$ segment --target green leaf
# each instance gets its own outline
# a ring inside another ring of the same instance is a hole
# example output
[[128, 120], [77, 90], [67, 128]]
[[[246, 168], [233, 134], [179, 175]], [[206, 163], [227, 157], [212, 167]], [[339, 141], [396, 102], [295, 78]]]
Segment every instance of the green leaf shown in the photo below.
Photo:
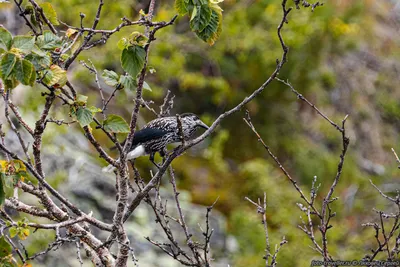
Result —
[[49, 68], [51, 63], [51, 59], [50, 56], [45, 53], [44, 56], [36, 54], [33, 50], [32, 53], [26, 56], [25, 59], [31, 62], [34, 66], [36, 70], [41, 70], [47, 68]]
[[13, 175], [6, 175], [8, 176], [4, 176], [3, 178], [5, 189], [6, 196], [8, 195], [7, 193], [7, 189], [13, 189], [14, 187]]
[[105, 69], [107, 70], [104, 70], [102, 76], [106, 84], [113, 87], [119, 84], [119, 80], [120, 78], [118, 74], [113, 71], [109, 70]]
[[0, 258], [3, 258], [11, 254], [12, 252], [12, 246], [8, 243], [4, 237], [5, 236], [1, 236], [0, 239]]
[[34, 45], [33, 50], [32, 48], [32, 53], [33, 53], [39, 56], [44, 57], [49, 55], [49, 52], [41, 50], [37, 45]]
[[40, 14], [38, 18], [37, 13], [36, 11], [35, 13], [33, 6], [31, 5], [27, 5], [25, 8], [25, 12], [26, 14], [30, 14], [30, 20], [33, 25], [33, 26], [37, 27], [39, 26], [40, 18]]
[[10, 237], [12, 238], [16, 236], [18, 234], [18, 230], [17, 227], [13, 226], [14, 227], [9, 228]]
[[57, 65], [54, 65], [50, 66], [50, 69], [44, 70], [44, 72], [45, 77], [43, 78], [43, 82], [48, 85], [50, 86], [54, 86], [56, 85], [59, 87], [61, 87], [65, 85], [67, 81], [67, 78], [66, 71]]
[[152, 91], [152, 90], [148, 83], [144, 81], [143, 84], [143, 89], [147, 89], [146, 90]]
[[88, 109], [86, 109], [81, 107], [79, 108], [78, 109], [76, 115], [78, 121], [82, 127], [84, 127], [90, 124], [93, 120], [93, 116], [92, 112]]
[[33, 64], [27, 60], [23, 59], [18, 59], [14, 67], [13, 72], [17, 80], [23, 84], [24, 85], [28, 85], [33, 86], [35, 79], [31, 79], [34, 74], [36, 78], [36, 75], [35, 70]]
[[192, 12], [192, 14], [190, 20], [191, 21], [196, 17], [197, 13], [197, 8], [194, 8]]
[[11, 48], [12, 36], [4, 27], [0, 27], [0, 51], [3, 50], [7, 51]]
[[81, 34], [73, 44], [70, 51], [72, 53], [76, 52], [82, 44], [84, 40], [84, 38]]
[[18, 235], [21, 240], [25, 240], [30, 234], [30, 230], [27, 228], [20, 228], [18, 234]]
[[61, 47], [62, 43], [62, 39], [51, 32], [49, 31], [45, 31], [44, 34], [37, 37], [37, 42], [38, 47], [42, 49], [53, 50], [53, 49]]
[[129, 43], [127, 39], [125, 38], [123, 38], [119, 40], [117, 44], [117, 47], [121, 50], [123, 50], [129, 46]]
[[129, 44], [131, 45], [135, 45], [143, 47], [147, 44], [148, 40], [148, 37], [143, 34], [139, 32], [135, 31], [134, 33], [133, 31], [129, 37]]
[[219, 25], [221, 24], [220, 21], [220, 17], [218, 13], [216, 11], [212, 10], [212, 14], [211, 16], [210, 23], [206, 26], [204, 30], [200, 32], [196, 32], [197, 36], [203, 40], [204, 41], [211, 45], [213, 45], [218, 38], [220, 33], [220, 29]]
[[91, 111], [93, 114], [96, 113], [100, 112], [103, 110], [94, 106], [91, 106], [86, 108]]
[[27, 36], [15, 36], [13, 40], [13, 47], [18, 49], [25, 53], [30, 53], [34, 47], [35, 43], [35, 37]]
[[121, 61], [123, 69], [133, 77], [136, 78], [136, 77], [142, 69], [144, 65], [145, 60], [146, 52], [144, 48], [140, 46], [134, 45], [135, 46], [130, 46], [124, 49], [121, 55]]
[[179, 14], [180, 15], [185, 15], [187, 12], [187, 5], [184, 0], [175, 0], [175, 4], [174, 5], [176, 10]]
[[3, 79], [7, 79], [10, 74], [11, 74], [12, 70], [13, 69], [16, 62], [16, 55], [11, 53], [7, 53], [2, 57], [0, 69], [1, 73], [1, 78]]
[[59, 25], [56, 12], [50, 3], [46, 2], [40, 5], [40, 6], [43, 10], [43, 12], [45, 15], [53, 25]]
[[10, 90], [13, 89], [18, 86], [19, 82], [14, 78], [16, 77], [11, 77], [5, 80], [3, 80], [5, 87], [6, 90]]
[[29, 81], [28, 84], [30, 86], [34, 86], [34, 85], [36, 81], [37, 75], [35, 69], [34, 69], [31, 76]]
[[83, 95], [79, 94], [78, 94], [76, 98], [76, 101], [75, 102], [82, 106], [86, 104], [87, 102], [88, 96]]
[[132, 79], [134, 78], [128, 74], [129, 75], [121, 75], [120, 77], [120, 81], [119, 81], [122, 86], [127, 89], [132, 90], [136, 89], [137, 85], [136, 79]]
[[107, 131], [117, 133], [129, 133], [130, 131], [129, 126], [123, 118], [117, 115], [112, 114], [106, 117], [108, 118], [103, 122], [104, 128]]
[[[212, 14], [211, 8], [207, 5], [203, 5], [199, 6], [195, 6], [193, 11], [192, 13], [192, 17], [190, 22], [190, 26], [193, 31], [199, 31], [199, 32], [203, 31], [205, 27], [209, 24], [211, 17], [211, 12]], [[193, 18], [193, 13], [195, 13], [195, 15]]]

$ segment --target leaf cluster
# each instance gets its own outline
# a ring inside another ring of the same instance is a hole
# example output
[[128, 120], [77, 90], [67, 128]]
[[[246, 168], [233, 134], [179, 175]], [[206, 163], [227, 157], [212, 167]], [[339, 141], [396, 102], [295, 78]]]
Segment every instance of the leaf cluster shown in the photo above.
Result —
[[8, 161], [4, 160], [0, 160], [0, 205], [3, 203], [5, 198], [12, 196], [14, 187], [18, 185], [19, 181], [23, 181], [27, 176], [27, 170], [25, 164], [20, 160], [14, 160]]
[[175, 0], [175, 8], [180, 15], [188, 15], [190, 18], [190, 27], [192, 31], [196, 33], [199, 38], [211, 45], [213, 45], [220, 35], [222, 30], [222, 10], [218, 4], [223, 0]]

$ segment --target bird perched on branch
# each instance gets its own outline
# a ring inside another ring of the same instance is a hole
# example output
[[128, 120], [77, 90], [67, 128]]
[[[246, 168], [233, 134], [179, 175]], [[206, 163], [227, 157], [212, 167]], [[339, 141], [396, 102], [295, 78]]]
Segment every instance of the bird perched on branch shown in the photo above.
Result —
[[[154, 160], [155, 153], [158, 152], [163, 158], [166, 154], [166, 146], [169, 144], [190, 140], [198, 128], [208, 129], [209, 127], [203, 122], [193, 113], [185, 113], [178, 116], [161, 117], [151, 121], [134, 134], [132, 145], [127, 155], [128, 160], [134, 159], [146, 155], [150, 155], [150, 161], [158, 167], [160, 167]], [[103, 172], [112, 172], [115, 168], [114, 166], [110, 165], [104, 168], [103, 167]]]

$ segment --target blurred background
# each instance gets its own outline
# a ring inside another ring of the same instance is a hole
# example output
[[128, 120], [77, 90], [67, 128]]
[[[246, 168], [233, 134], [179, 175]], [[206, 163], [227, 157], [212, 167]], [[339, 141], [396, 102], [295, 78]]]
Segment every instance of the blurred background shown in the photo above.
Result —
[[[373, 207], [390, 211], [391, 207], [368, 182], [371, 178], [387, 195], [395, 194], [399, 188], [399, 171], [390, 148], [400, 150], [400, 78], [400, 2], [393, 0], [363, 0], [357, 1], [334, 0], [327, 1], [313, 12], [309, 9], [293, 10], [282, 34], [290, 49], [288, 60], [279, 76], [290, 81], [294, 87], [338, 124], [348, 114], [347, 128], [350, 144], [342, 177], [334, 195], [340, 198], [332, 207], [337, 212], [328, 235], [330, 251], [334, 259], [348, 260], [361, 259], [375, 247], [374, 231], [360, 225], [378, 219]], [[212, 136], [174, 161], [180, 189], [194, 227], [205, 213], [205, 208], [219, 198], [214, 211], [214, 227], [218, 227], [214, 241], [217, 266], [266, 266], [262, 259], [265, 247], [263, 227], [254, 206], [244, 200], [245, 195], [255, 200], [267, 192], [267, 217], [272, 248], [285, 236], [289, 243], [280, 251], [278, 261], [280, 266], [309, 266], [312, 259], [322, 259], [310, 246], [310, 240], [297, 226], [302, 214], [296, 205], [300, 200], [298, 193], [275, 165], [243, 120], [244, 110], [224, 120]], [[196, 37], [190, 30], [187, 17], [179, 17], [174, 26], [159, 31], [150, 51], [149, 65], [157, 71], [152, 74], [148, 73], [146, 80], [153, 91], [144, 91], [144, 100], [153, 100], [156, 111], [168, 89], [176, 96], [173, 113], [194, 112], [209, 125], [221, 113], [232, 107], [256, 89], [270, 76], [282, 52], [275, 30], [282, 17], [281, 0], [252, 0], [240, 1], [226, 0], [219, 5], [224, 9], [223, 30], [220, 39], [211, 47]], [[332, 126], [296, 97], [289, 88], [278, 82], [273, 82], [266, 90], [247, 106], [254, 124], [263, 138], [308, 195], [314, 175], [320, 185], [318, 201], [322, 201], [335, 176], [341, 148], [341, 136]], [[79, 125], [57, 127], [52, 125], [45, 138], [44, 152], [47, 156], [47, 174], [52, 184], [76, 200], [87, 210], [93, 210], [107, 221], [115, 204], [113, 178], [101, 174], [100, 169], [106, 165], [83, 136]], [[109, 69], [122, 74], [119, 58], [121, 54], [116, 45], [119, 39], [143, 28], [129, 27], [116, 34], [104, 45], [83, 53], [68, 72], [73, 84], [81, 93], [89, 96], [89, 104], [100, 106], [101, 101], [94, 77], [78, 61], [91, 59], [98, 70]], [[154, 233], [156, 227], [148, 210], [142, 208], [132, 218], [132, 242], [138, 250], [139, 264], [146, 266], [179, 266], [165, 256], [155, 259], [151, 256], [159, 253], [158, 249], [147, 244], [143, 237]], [[119, 24], [123, 16], [133, 20], [138, 19], [140, 9], [147, 11], [149, 1], [105, 1], [99, 28], [110, 29]], [[79, 27], [81, 11], [86, 15], [84, 25], [91, 25], [99, 1], [67, 0], [50, 1], [58, 13], [59, 20]], [[21, 88], [13, 91], [13, 100], [33, 123], [44, 102], [40, 94], [43, 88]], [[2, 3], [0, 7], [0, 22], [14, 34], [27, 34], [27, 30], [14, 5]], [[120, 91], [108, 112], [118, 114], [129, 120], [135, 91]], [[169, 20], [175, 13], [172, 1], [157, 1], [154, 21]], [[32, 252], [44, 247], [53, 235], [40, 231], [28, 239]], [[149, 179], [149, 170], [154, 169], [147, 157], [136, 160], [144, 178]], [[40, 259], [41, 264], [32, 266], [55, 266], [55, 258], [63, 256], [64, 249]], [[52, 112], [53, 118], [69, 120], [67, 108], [60, 104]], [[78, 266], [73, 246], [72, 255], [56, 266]], [[153, 119], [154, 115], [142, 108], [139, 126]], [[96, 129], [96, 136], [106, 148], [111, 146], [106, 137]], [[166, 176], [162, 183], [166, 196], [172, 192]], [[113, 89], [102, 83], [108, 95]]]

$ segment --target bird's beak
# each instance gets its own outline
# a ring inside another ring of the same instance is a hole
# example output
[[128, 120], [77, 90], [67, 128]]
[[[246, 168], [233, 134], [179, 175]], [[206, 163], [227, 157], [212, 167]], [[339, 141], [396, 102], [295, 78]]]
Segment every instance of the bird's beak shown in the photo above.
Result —
[[201, 120], [198, 124], [198, 126], [203, 128], [207, 130], [208, 128], [209, 130], [209, 125], [208, 127], [205, 123], [204, 124]]

